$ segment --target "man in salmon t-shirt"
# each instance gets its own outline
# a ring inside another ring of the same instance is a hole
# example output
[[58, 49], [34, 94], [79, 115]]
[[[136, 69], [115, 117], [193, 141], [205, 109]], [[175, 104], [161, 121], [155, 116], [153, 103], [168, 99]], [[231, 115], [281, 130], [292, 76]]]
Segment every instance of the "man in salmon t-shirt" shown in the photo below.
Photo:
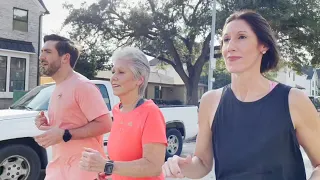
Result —
[[42, 134], [35, 137], [36, 142], [41, 146], [45, 148], [52, 146], [52, 150], [53, 156], [46, 169], [46, 176], [45, 180], [92, 180], [97, 177], [97, 173], [94, 173], [80, 170], [79, 165], [78, 166], [84, 147], [95, 149], [104, 154], [103, 145], [103, 134], [110, 132], [112, 122], [106, 105], [98, 88], [86, 78], [73, 70], [79, 56], [79, 51], [72, 41], [66, 38], [52, 34], [44, 37], [44, 45], [41, 51], [40, 59], [41, 65], [41, 69], [42, 74], [52, 77], [56, 81], [56, 86], [50, 100], [48, 111], [48, 118], [47, 120], [42, 111], [36, 119], [36, 124], [39, 129], [46, 131]]

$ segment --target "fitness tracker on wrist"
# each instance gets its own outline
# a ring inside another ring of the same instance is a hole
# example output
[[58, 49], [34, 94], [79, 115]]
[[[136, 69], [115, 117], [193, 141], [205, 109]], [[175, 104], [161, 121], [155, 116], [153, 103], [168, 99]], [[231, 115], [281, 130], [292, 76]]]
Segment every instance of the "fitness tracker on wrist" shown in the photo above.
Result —
[[105, 163], [104, 173], [108, 176], [112, 174], [114, 165], [114, 161], [110, 161], [112, 160], [108, 161], [107, 161], [106, 165]]
[[72, 136], [69, 130], [67, 128], [64, 133], [63, 138], [64, 142], [67, 142], [71, 140]]

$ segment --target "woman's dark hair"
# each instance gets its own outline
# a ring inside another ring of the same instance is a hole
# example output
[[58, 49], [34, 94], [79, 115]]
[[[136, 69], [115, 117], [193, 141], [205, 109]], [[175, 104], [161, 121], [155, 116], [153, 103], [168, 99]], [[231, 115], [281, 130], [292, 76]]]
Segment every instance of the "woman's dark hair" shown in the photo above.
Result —
[[[268, 22], [259, 14], [254, 11], [250, 10], [242, 10], [236, 12], [232, 14], [226, 19], [224, 27], [224, 29], [226, 25], [232, 21], [237, 20], [243, 20], [247, 22], [253, 31], [256, 35], [258, 39], [259, 43], [263, 44], [269, 48], [267, 52], [263, 55], [260, 70], [261, 73], [263, 73], [273, 69], [276, 68], [279, 61], [279, 52], [277, 47], [277, 43], [274, 36], [273, 32]], [[223, 45], [223, 41], [222, 40], [221, 45], [222, 46]]]
[[51, 41], [58, 41], [58, 42], [55, 47], [58, 52], [59, 56], [61, 56], [68, 53], [69, 55], [70, 53], [70, 65], [73, 69], [74, 68], [80, 55], [79, 48], [75, 45], [76, 44], [69, 39], [55, 34], [50, 34], [52, 35], [48, 35], [44, 36], [44, 42]]

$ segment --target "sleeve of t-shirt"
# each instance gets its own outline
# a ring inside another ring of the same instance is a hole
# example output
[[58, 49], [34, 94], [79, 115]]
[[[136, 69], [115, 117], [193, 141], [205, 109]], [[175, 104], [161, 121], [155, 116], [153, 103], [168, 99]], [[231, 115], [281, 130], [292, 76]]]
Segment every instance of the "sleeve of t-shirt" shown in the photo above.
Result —
[[86, 83], [82, 83], [81, 86], [78, 86], [75, 93], [76, 99], [81, 110], [89, 121], [91, 121], [101, 116], [109, 113], [109, 111], [106, 104], [103, 99], [102, 95], [100, 91], [94, 84], [88, 82]]
[[167, 145], [166, 130], [166, 126], [164, 117], [162, 113], [159, 108], [152, 108], [149, 112], [143, 128], [142, 139], [142, 144], [157, 143], [162, 143], [166, 145]]

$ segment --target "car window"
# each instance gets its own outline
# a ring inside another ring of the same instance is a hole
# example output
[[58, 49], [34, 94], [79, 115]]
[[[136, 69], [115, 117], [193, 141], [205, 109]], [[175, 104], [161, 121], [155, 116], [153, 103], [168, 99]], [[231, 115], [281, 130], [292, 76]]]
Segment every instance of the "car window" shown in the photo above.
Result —
[[110, 101], [107, 89], [105, 85], [101, 84], [96, 84], [96, 85], [99, 89], [106, 104], [109, 110], [111, 111], [111, 108]]
[[54, 89], [55, 85], [41, 85], [43, 86], [39, 86], [33, 89], [22, 97], [17, 101], [9, 108], [13, 109], [29, 109], [39, 111], [46, 111], [48, 108], [50, 97]]
[[[49, 104], [51, 95], [54, 90], [55, 86], [56, 85], [51, 85], [49, 86], [39, 86], [35, 88], [26, 94], [10, 107], [12, 109], [29, 109], [37, 111], [47, 111], [48, 109]], [[109, 110], [111, 111], [111, 106], [108, 92], [106, 86], [102, 84], [96, 84], [96, 85], [100, 91], [105, 102]]]
[[314, 104], [317, 109], [319, 109], [320, 107], [320, 102], [319, 98], [315, 97], [313, 101], [314, 101]]
[[315, 97], [309, 96], [309, 98], [312, 102], [317, 110], [319, 110], [320, 108], [320, 101], [319, 97]]
[[40, 91], [28, 105], [28, 107], [30, 107], [35, 110], [41, 111], [45, 111], [48, 110], [49, 103], [52, 92], [53, 93], [55, 86], [55, 85], [51, 86], [50, 86]]

